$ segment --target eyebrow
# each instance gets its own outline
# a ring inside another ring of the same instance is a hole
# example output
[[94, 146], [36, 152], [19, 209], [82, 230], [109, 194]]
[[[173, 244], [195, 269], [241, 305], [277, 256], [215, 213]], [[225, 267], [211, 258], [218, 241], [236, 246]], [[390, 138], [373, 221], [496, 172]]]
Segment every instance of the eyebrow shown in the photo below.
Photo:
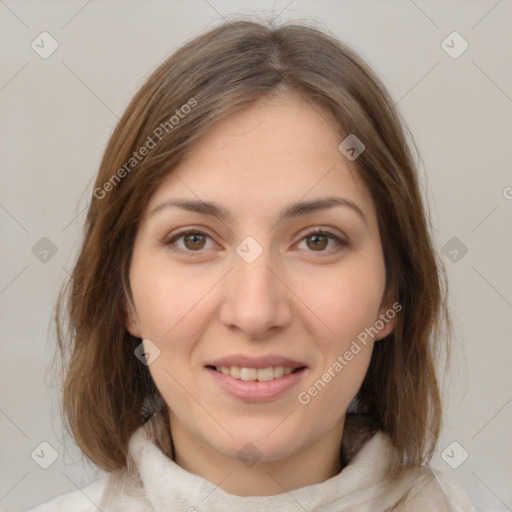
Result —
[[[367, 219], [360, 207], [355, 203], [349, 199], [338, 197], [326, 197], [308, 201], [296, 202], [284, 208], [279, 215], [279, 221], [287, 219], [295, 218], [302, 215], [328, 209], [335, 207], [343, 207], [348, 208], [354, 212], [367, 224]], [[150, 213], [150, 216], [165, 208], [170, 207], [177, 207], [188, 211], [211, 216], [224, 220], [229, 220], [232, 216], [228, 209], [220, 205], [213, 202], [198, 200], [174, 199], [170, 199], [161, 203], [153, 209]]]

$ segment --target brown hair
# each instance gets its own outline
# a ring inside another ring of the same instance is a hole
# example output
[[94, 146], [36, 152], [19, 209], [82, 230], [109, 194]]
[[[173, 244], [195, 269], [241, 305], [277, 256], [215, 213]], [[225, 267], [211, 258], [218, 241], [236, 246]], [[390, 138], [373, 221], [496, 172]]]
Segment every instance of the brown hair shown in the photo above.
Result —
[[[356, 53], [335, 38], [316, 28], [295, 24], [273, 25], [241, 20], [220, 25], [182, 47], [155, 70], [130, 103], [112, 135], [102, 159], [86, 220], [83, 242], [68, 284], [61, 292], [56, 311], [58, 345], [66, 367], [62, 404], [66, 422], [83, 453], [98, 466], [110, 472], [125, 466], [129, 437], [140, 426], [143, 401], [157, 392], [147, 367], [134, 356], [134, 348], [142, 341], [131, 336], [125, 327], [127, 305], [131, 298], [128, 274], [137, 225], [153, 192], [199, 138], [221, 118], [246, 107], [264, 96], [294, 92], [332, 113], [342, 133], [355, 134], [367, 147], [355, 163], [375, 202], [386, 265], [388, 290], [402, 307], [394, 333], [375, 345], [368, 372], [357, 397], [356, 411], [370, 414], [380, 429], [387, 433], [398, 449], [403, 463], [416, 464], [430, 459], [439, 433], [441, 416], [440, 397], [435, 373], [436, 345], [443, 325], [448, 325], [444, 275], [433, 248], [415, 166], [402, 123], [389, 96], [378, 78]], [[151, 148], [142, 159], [142, 146]]]

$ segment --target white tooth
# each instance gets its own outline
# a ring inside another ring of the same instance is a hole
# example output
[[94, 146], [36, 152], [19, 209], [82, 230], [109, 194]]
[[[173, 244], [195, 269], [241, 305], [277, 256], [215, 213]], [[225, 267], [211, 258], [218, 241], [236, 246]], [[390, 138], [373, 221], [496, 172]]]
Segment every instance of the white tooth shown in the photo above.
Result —
[[274, 370], [271, 366], [266, 368], [261, 368], [257, 370], [257, 379], [260, 381], [268, 381], [273, 379], [274, 377]]
[[215, 369], [222, 374], [229, 375], [234, 378], [246, 381], [252, 381], [256, 380], [263, 381], [269, 381], [275, 378], [279, 378], [283, 376], [291, 373], [295, 370], [290, 367], [285, 367], [281, 366], [261, 368], [260, 369], [235, 366], [219, 366]]
[[280, 366], [276, 366], [278, 367], [274, 367], [274, 378], [279, 378], [283, 376], [284, 374], [284, 367]]
[[257, 369], [253, 368], [240, 367], [240, 376], [241, 380], [247, 381], [248, 380], [256, 380], [257, 378]]

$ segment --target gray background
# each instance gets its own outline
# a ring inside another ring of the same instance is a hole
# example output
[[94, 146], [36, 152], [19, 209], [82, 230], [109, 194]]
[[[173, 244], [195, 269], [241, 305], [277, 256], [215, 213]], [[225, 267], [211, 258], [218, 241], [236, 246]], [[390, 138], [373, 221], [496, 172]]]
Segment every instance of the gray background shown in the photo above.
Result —
[[[440, 251], [447, 266], [455, 326], [453, 363], [445, 383], [446, 421], [433, 465], [449, 473], [464, 486], [479, 511], [512, 511], [512, 414], [511, 349], [512, 277], [511, 273], [512, 193], [511, 152], [512, 138], [512, 4], [511, 0], [458, 2], [410, 1], [229, 1], [225, 0], [159, 1], [28, 1], [0, 0], [1, 65], [0, 70], [1, 152], [0, 225], [2, 240], [0, 283], [1, 358], [0, 427], [0, 509], [18, 512], [63, 492], [72, 491], [96, 478], [69, 440], [63, 445], [57, 390], [46, 385], [45, 370], [53, 355], [54, 343], [47, 328], [59, 285], [72, 267], [94, 175], [109, 136], [125, 106], [147, 75], [163, 58], [189, 38], [237, 14], [275, 15], [283, 19], [315, 20], [357, 49], [375, 68], [394, 97], [413, 134], [423, 161], [420, 167]], [[47, 30], [60, 46], [45, 60], [30, 47], [33, 41], [42, 46], [40, 33]], [[455, 59], [464, 42], [446, 37], [456, 30], [470, 46]], [[58, 457], [46, 470], [39, 466], [52, 461], [52, 448]]]

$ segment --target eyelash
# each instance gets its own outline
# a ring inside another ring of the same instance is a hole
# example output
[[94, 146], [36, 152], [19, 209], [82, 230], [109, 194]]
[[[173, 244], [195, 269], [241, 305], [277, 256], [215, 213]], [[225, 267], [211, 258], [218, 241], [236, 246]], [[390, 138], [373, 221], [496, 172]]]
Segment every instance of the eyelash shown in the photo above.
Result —
[[[312, 253], [316, 252], [320, 254], [329, 255], [338, 250], [349, 245], [347, 241], [328, 231], [316, 228], [304, 234], [299, 243], [305, 239], [314, 235], [323, 235], [336, 241], [339, 247], [333, 249], [318, 251], [307, 251]], [[205, 252], [201, 249], [196, 251], [178, 248], [172, 245], [178, 240], [190, 234], [198, 234], [203, 235], [211, 239], [211, 237], [205, 233], [197, 229], [189, 229], [182, 231], [175, 234], [171, 237], [165, 240], [164, 244], [169, 247], [172, 251], [181, 251], [192, 256], [196, 253]]]

